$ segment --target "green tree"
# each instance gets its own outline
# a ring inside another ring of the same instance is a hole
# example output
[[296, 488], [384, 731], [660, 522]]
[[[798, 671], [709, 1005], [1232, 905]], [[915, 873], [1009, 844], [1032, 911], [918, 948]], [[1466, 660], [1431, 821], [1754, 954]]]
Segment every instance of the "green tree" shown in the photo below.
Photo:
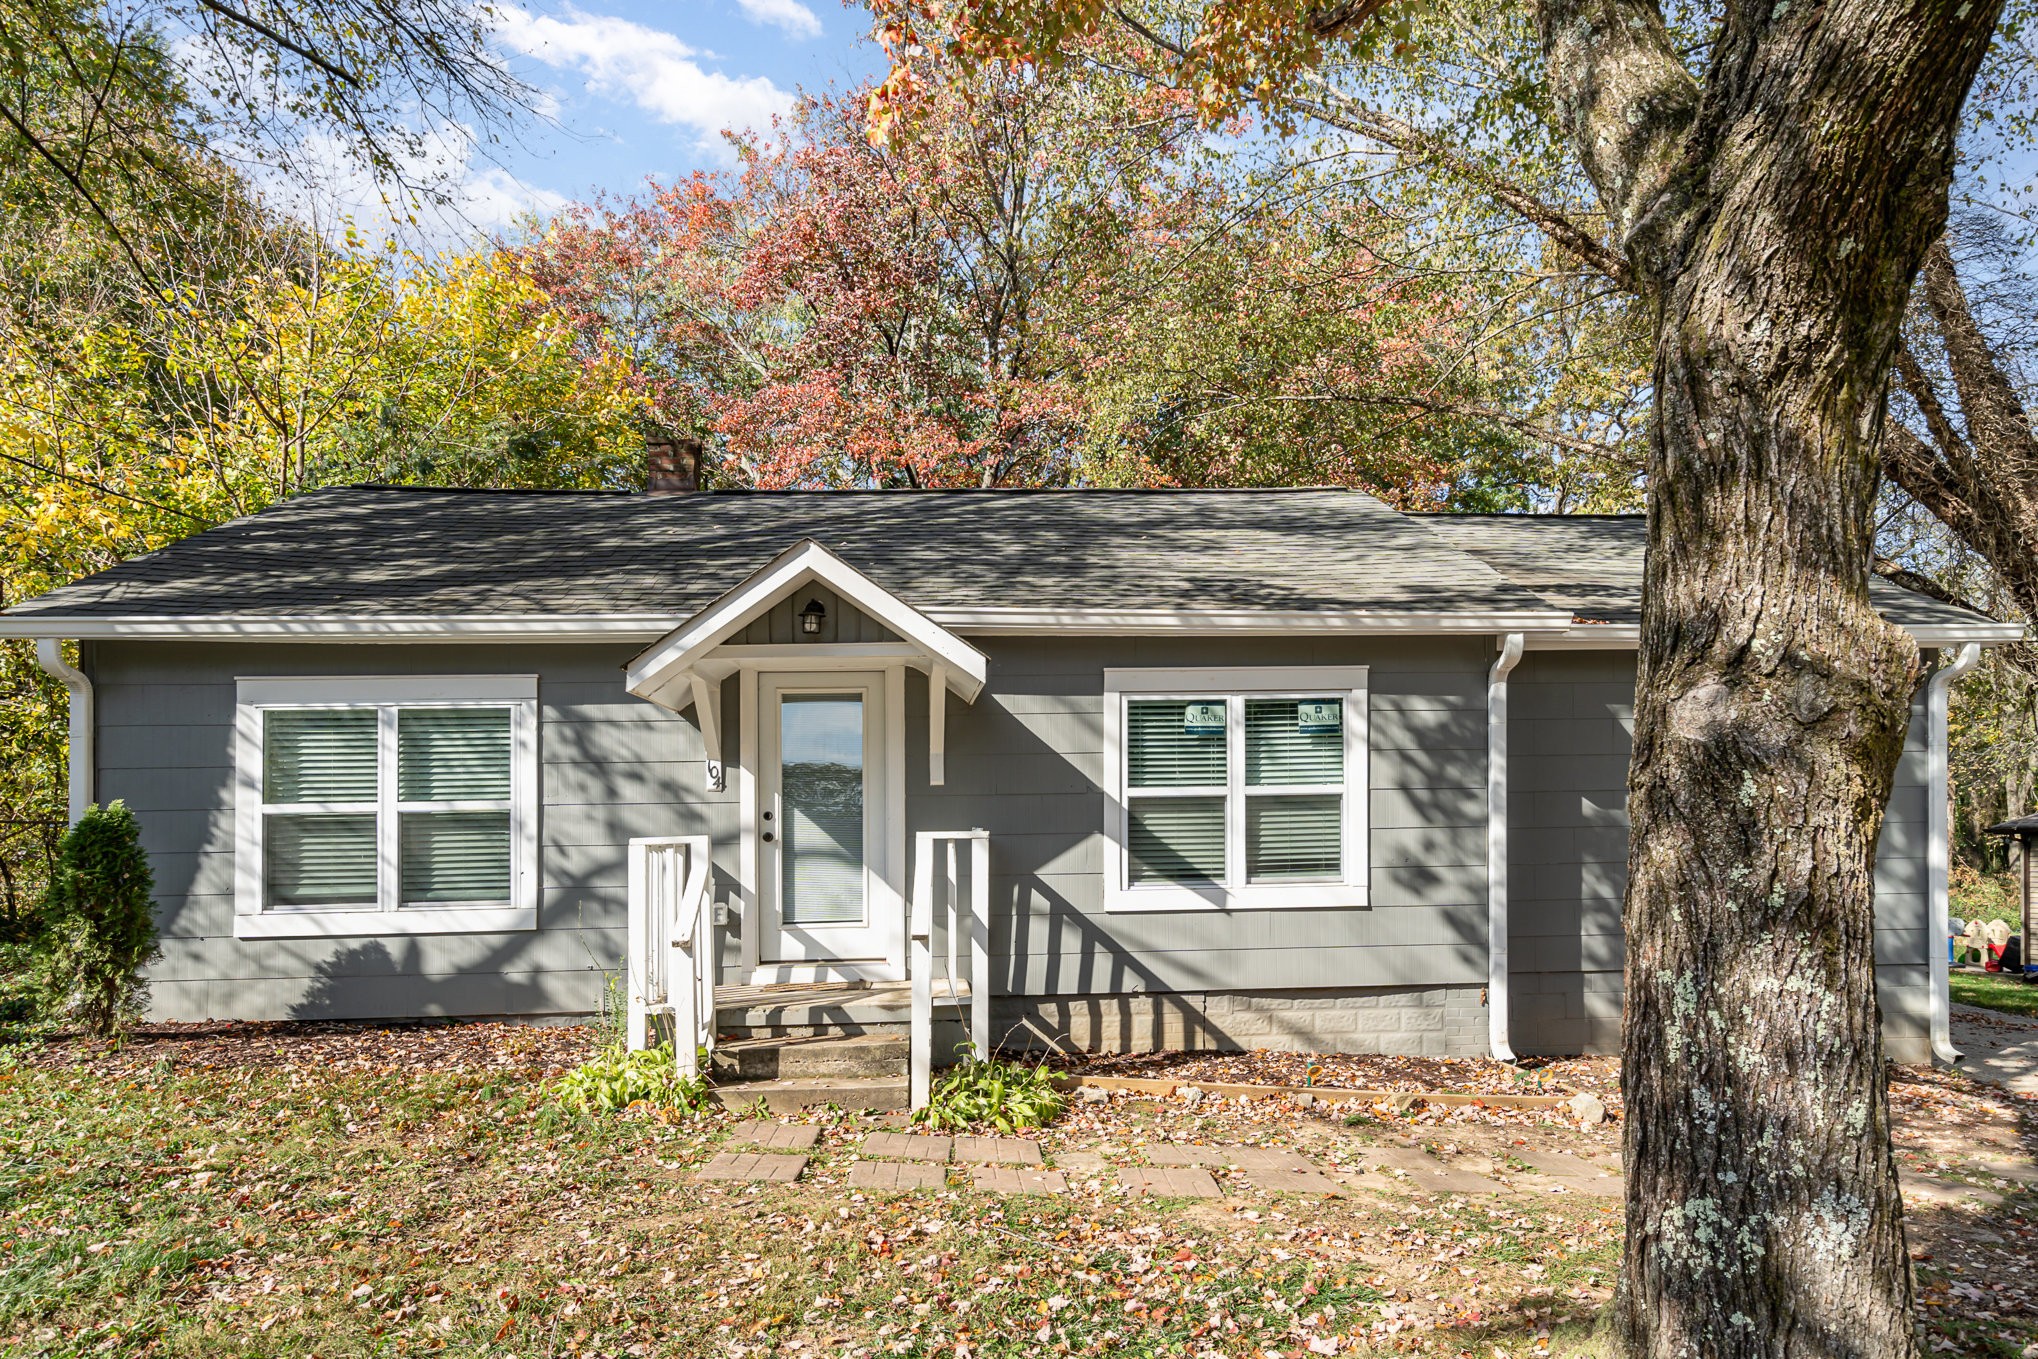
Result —
[[35, 942], [38, 975], [47, 1013], [56, 1020], [75, 1020], [90, 1037], [116, 1039], [142, 1015], [147, 989], [140, 970], [161, 956], [153, 916], [153, 879], [134, 814], [120, 801], [92, 808], [63, 836], [56, 866], [40, 907], [40, 930]]

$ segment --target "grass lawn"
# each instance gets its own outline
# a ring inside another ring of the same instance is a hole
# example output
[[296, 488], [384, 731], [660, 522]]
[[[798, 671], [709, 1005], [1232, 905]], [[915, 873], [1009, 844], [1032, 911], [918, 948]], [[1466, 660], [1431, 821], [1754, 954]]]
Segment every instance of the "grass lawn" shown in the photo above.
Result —
[[[1618, 1267], [1619, 1199], [1529, 1192], [1460, 1197], [1389, 1187], [1325, 1199], [1256, 1193], [1227, 1174], [1223, 1200], [1132, 1197], [1108, 1174], [1071, 1173], [1066, 1195], [1003, 1197], [963, 1188], [898, 1195], [857, 1193], [845, 1181], [868, 1120], [830, 1114], [807, 1177], [789, 1186], [698, 1183], [692, 1174], [728, 1137], [733, 1118], [639, 1111], [608, 1117], [567, 1116], [545, 1097], [560, 1041], [533, 1031], [474, 1026], [424, 1037], [458, 1053], [438, 1066], [414, 1056], [432, 1043], [362, 1031], [347, 1059], [258, 1042], [189, 1043], [170, 1056], [0, 1044], [0, 1353], [32, 1355], [261, 1356], [771, 1356], [1280, 1355], [1592, 1356], [1603, 1352], [1596, 1328]], [[1129, 1098], [1073, 1110], [1040, 1138], [1048, 1154], [1084, 1147], [1125, 1162], [1153, 1139], [1286, 1142], [1326, 1163], [1375, 1141], [1419, 1142], [1445, 1155], [1568, 1146], [1602, 1156], [1618, 1142], [1618, 1127], [1582, 1131], [1503, 1111], [1433, 1110], [1399, 1118], [1275, 1105]], [[2003, 1320], [1977, 1323], [1963, 1286], [2026, 1277], [2028, 1222], [1953, 1210], [1912, 1220], [1929, 1336], [1959, 1354], [2015, 1356], [2038, 1332]], [[1924, 1109], [1956, 1149], [1975, 1145], [1973, 1130], [1946, 1127], [1944, 1109], [1975, 1111], [2014, 1138], [2018, 1115], [1937, 1076], [1896, 1100], [1902, 1121]], [[1988, 1225], [1993, 1231], [1972, 1255], [1957, 1236]]]
[[2038, 1016], [2038, 984], [2027, 983], [2002, 973], [1990, 973], [1956, 969], [1950, 975], [1951, 997], [1954, 1002], [2025, 1016]]
[[[1588, 1355], [1617, 1260], [1620, 1215], [1614, 1200], [1452, 1202], [1437, 1196], [1175, 1201], [1132, 1198], [1109, 1179], [1060, 1197], [1001, 1197], [965, 1189], [887, 1197], [848, 1190], [845, 1168], [868, 1123], [836, 1122], [802, 1183], [770, 1186], [696, 1183], [690, 1175], [729, 1134], [728, 1116], [569, 1116], [551, 1105], [535, 1072], [393, 1071], [161, 1063], [112, 1075], [102, 1066], [23, 1062], [0, 1047], [0, 1354], [200, 1356], [309, 1355], [612, 1356], [829, 1355], [1237, 1355], [1381, 1352]], [[1161, 1102], [1141, 1100], [1151, 1113], [1110, 1111], [1106, 1139], [1130, 1147]], [[1325, 1138], [1364, 1135], [1323, 1119]]]

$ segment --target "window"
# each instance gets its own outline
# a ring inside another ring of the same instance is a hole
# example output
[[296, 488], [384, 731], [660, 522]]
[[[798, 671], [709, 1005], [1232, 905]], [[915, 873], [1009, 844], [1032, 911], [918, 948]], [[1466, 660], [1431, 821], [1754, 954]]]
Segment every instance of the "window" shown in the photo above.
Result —
[[532, 677], [242, 679], [237, 686], [236, 935], [244, 938], [522, 930], [536, 927], [536, 679]]
[[1107, 671], [1107, 905], [1114, 910], [1364, 905], [1366, 877], [1366, 688], [1363, 668], [1309, 670]]

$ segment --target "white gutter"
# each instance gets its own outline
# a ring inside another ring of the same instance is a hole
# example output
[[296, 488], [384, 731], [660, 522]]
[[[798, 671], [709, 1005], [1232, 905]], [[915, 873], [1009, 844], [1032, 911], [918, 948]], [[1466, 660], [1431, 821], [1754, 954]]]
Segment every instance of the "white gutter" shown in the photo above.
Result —
[[333, 615], [73, 616], [0, 614], [0, 638], [107, 640], [201, 639], [347, 643], [352, 642], [651, 641], [667, 635], [682, 619], [667, 615]]
[[61, 639], [48, 638], [38, 641], [36, 653], [41, 668], [53, 678], [64, 684], [69, 693], [69, 748], [68, 809], [70, 822], [75, 825], [93, 803], [94, 759], [94, 690], [90, 678], [64, 660]]
[[1488, 992], [1490, 1054], [1496, 1061], [1516, 1061], [1510, 1042], [1509, 993], [1508, 842], [1508, 677], [1522, 656], [1525, 638], [1519, 632], [1504, 635], [1500, 652], [1490, 671], [1487, 703], [1489, 752], [1487, 778], [1488, 853], [1487, 876], [1489, 915], [1489, 975]]
[[1934, 672], [1927, 689], [1928, 741], [1927, 817], [1928, 825], [1928, 907], [1930, 930], [1927, 940], [1931, 982], [1928, 1001], [1932, 1050], [1937, 1061], [1951, 1065], [1963, 1057], [1950, 1041], [1949, 892], [1950, 824], [1948, 765], [1949, 738], [1948, 715], [1950, 686], [1976, 666], [1982, 650], [1978, 643], [1963, 644], [1953, 661]]
[[[1906, 630], [1921, 648], [1936, 649], [1973, 642], [1989, 645], [2019, 642], [2025, 638], [2025, 624], [1978, 618], [1970, 622], [1908, 625]], [[1540, 633], [1530, 635], [1525, 642], [1529, 650], [1633, 650], [1639, 647], [1639, 625], [1575, 623], [1566, 631], [1556, 634]]]
[[[687, 621], [679, 615], [631, 614], [287, 615], [0, 615], [0, 638], [104, 640], [201, 639], [320, 643], [379, 642], [483, 643], [513, 641], [655, 643]], [[1293, 635], [1298, 633], [1372, 635], [1524, 634], [1527, 650], [1635, 649], [1640, 629], [1634, 624], [1578, 624], [1565, 614], [1522, 612], [1444, 614], [1293, 610], [1067, 610], [933, 608], [920, 611], [931, 623], [967, 636], [1053, 636], [1074, 633], [1113, 635]], [[2023, 640], [2024, 625], [1977, 620], [1971, 623], [1918, 625], [1908, 629], [1921, 648], [1940, 648], [1970, 642], [1993, 644]]]

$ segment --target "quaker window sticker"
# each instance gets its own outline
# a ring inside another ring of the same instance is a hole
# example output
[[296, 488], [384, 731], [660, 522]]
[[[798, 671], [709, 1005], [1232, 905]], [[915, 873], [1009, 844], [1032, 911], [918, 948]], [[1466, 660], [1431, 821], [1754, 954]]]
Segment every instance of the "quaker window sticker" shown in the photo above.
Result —
[[1185, 735], [1223, 735], [1226, 729], [1227, 703], [1220, 702], [1191, 702], [1184, 705], [1184, 730]]
[[1341, 730], [1342, 720], [1342, 702], [1335, 700], [1304, 700], [1297, 704], [1297, 732], [1302, 735], [1334, 734]]

